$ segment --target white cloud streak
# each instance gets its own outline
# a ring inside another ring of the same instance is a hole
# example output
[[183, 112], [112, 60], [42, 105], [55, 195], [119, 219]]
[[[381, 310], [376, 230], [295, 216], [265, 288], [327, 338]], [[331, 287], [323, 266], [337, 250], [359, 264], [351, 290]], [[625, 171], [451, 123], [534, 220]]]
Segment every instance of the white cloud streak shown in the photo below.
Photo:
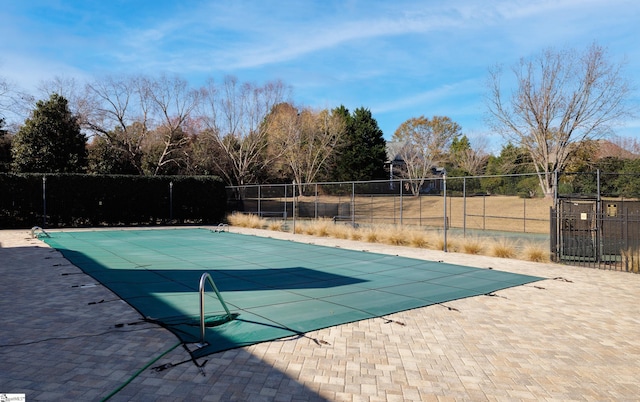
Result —
[[[95, 5], [78, 1], [64, 8], [50, 7], [51, 17], [42, 24], [37, 20], [30, 21], [29, 7], [12, 4], [5, 16], [0, 16], [0, 31], [5, 38], [17, 38], [11, 42], [0, 43], [0, 76], [9, 77], [23, 86], [33, 86], [43, 79], [65, 74], [80, 79], [103, 73], [177, 73], [187, 78], [231, 74], [258, 79], [280, 78], [300, 89], [303, 98], [324, 102], [337, 100], [367, 106], [383, 118], [417, 110], [425, 114], [457, 105], [456, 111], [470, 116], [481, 102], [482, 83], [488, 67], [496, 63], [513, 64], [517, 59], [550, 46], [581, 47], [593, 41], [612, 47], [616, 58], [626, 53], [630, 56], [629, 70], [635, 74], [640, 70], [640, 55], [634, 41], [640, 31], [636, 26], [640, 5], [636, 0], [401, 0], [391, 2], [380, 0], [335, 0], [262, 2], [257, 0], [185, 0], [180, 2], [157, 0], [153, 8], [136, 7], [125, 1]], [[77, 21], [77, 25], [67, 26], [61, 22]], [[384, 124], [392, 127], [402, 122], [392, 121]], [[38, 12], [38, 18], [49, 17], [48, 13]], [[52, 31], [38, 30], [43, 25]], [[43, 0], [39, 7], [49, 7]]]

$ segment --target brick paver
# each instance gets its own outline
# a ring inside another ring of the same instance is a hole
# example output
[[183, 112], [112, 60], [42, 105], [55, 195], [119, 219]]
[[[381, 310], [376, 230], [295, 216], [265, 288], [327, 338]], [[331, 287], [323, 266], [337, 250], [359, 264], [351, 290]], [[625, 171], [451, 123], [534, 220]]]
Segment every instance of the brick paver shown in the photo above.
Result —
[[[304, 337], [294, 337], [209, 355], [202, 372], [188, 359], [187, 353], [179, 346], [150, 366], [177, 364], [163, 371], [145, 369], [111, 399], [115, 401], [235, 400], [270, 401], [318, 401], [575, 400], [637, 400], [640, 393], [640, 307], [640, 275], [557, 265], [527, 262], [339, 240], [290, 235], [285, 233], [241, 230], [251, 234], [288, 238], [326, 245], [388, 253], [540, 276], [550, 279], [497, 292], [494, 296], [475, 297], [311, 332]], [[30, 238], [27, 230], [0, 231], [0, 315], [0, 393], [25, 393], [28, 400], [100, 400], [113, 392], [146, 365], [178, 342], [168, 331], [140, 321], [140, 315], [40, 241]]]

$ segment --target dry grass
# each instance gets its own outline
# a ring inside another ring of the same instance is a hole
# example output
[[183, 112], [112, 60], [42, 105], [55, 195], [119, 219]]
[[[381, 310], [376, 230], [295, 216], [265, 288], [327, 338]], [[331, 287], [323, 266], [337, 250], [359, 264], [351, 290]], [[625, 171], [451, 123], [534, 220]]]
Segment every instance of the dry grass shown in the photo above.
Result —
[[332, 223], [329, 229], [330, 236], [335, 238], [342, 239], [349, 239], [352, 237], [352, 233], [355, 229], [349, 225]]
[[468, 237], [470, 238], [465, 238], [461, 245], [461, 250], [463, 253], [476, 255], [480, 255], [484, 253], [486, 248], [483, 241], [477, 237]]
[[396, 246], [400, 246], [407, 245], [409, 242], [406, 234], [401, 227], [394, 226], [387, 226], [389, 227], [377, 229], [381, 231], [380, 242], [387, 244]]
[[268, 226], [268, 221], [256, 215], [252, 214], [247, 214], [235, 213], [228, 216], [227, 221], [232, 225], [242, 227], [260, 229], [264, 228]]
[[377, 229], [372, 228], [368, 228], [363, 230], [363, 240], [370, 243], [375, 243], [379, 242], [381, 238], [380, 234]]
[[623, 265], [625, 270], [629, 272], [638, 273], [640, 272], [640, 253], [638, 249], [629, 248], [625, 250], [621, 250], [622, 259]]
[[269, 221], [267, 227], [268, 230], [275, 231], [284, 231], [285, 227], [284, 222], [279, 220], [275, 221]]
[[[361, 228], [355, 228], [349, 225], [333, 222], [330, 218], [311, 221], [303, 221], [295, 225], [294, 232], [298, 234], [304, 234], [316, 236], [387, 244], [397, 246], [408, 246], [427, 249], [444, 250], [444, 233], [440, 230], [425, 230], [413, 227], [390, 225], [379, 225]], [[508, 238], [501, 238], [490, 240], [479, 236], [467, 237], [447, 237], [447, 252], [461, 252], [474, 255], [484, 255], [502, 258], [519, 259], [535, 262], [550, 262], [549, 252], [544, 244], [536, 243], [527, 244], [523, 248], [521, 243]], [[252, 228], [265, 228], [275, 231], [287, 231], [284, 221], [269, 221], [255, 215], [243, 214], [232, 214], [227, 219], [231, 225]], [[622, 254], [626, 270], [634, 272], [640, 271], [640, 250], [624, 250]]]
[[512, 259], [517, 257], [517, 245], [514, 241], [504, 238], [499, 239], [495, 240], [489, 249], [489, 255], [495, 257]]
[[428, 248], [434, 243], [426, 232], [417, 230], [411, 230], [408, 234], [408, 244], [413, 247], [420, 248]]
[[299, 224], [295, 226], [294, 231], [293, 229], [294, 234], [305, 234], [306, 232], [306, 226], [307, 225]]
[[334, 225], [332, 221], [327, 219], [318, 219], [320, 220], [313, 221], [305, 225], [305, 234], [321, 237], [329, 237], [332, 230], [332, 226]]
[[[446, 248], [447, 252], [458, 252], [461, 250], [461, 246], [462, 242], [460, 240], [448, 237], [446, 243]], [[439, 236], [435, 244], [435, 248], [438, 250], [444, 250], [445, 243], [444, 236]]]
[[350, 233], [350, 239], [355, 241], [359, 241], [363, 240], [363, 237], [364, 235], [362, 230], [354, 229], [352, 229]]
[[535, 262], [541, 262], [545, 263], [550, 261], [549, 250], [541, 245], [537, 244], [532, 244], [525, 247], [523, 251], [523, 259], [528, 261]]

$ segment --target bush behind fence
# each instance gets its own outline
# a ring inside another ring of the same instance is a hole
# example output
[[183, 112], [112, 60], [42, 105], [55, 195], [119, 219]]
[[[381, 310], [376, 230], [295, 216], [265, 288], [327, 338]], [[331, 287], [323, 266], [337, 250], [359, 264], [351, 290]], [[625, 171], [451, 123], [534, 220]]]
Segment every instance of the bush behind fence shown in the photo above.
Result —
[[221, 179], [211, 176], [188, 177], [184, 176], [164, 176], [158, 177], [136, 176], [112, 176], [64, 174], [0, 174], [0, 228], [26, 228], [34, 226], [53, 227], [109, 226], [126, 225], [148, 225], [174, 223], [196, 223], [211, 224], [221, 222], [226, 214], [226, 199], [224, 185]]

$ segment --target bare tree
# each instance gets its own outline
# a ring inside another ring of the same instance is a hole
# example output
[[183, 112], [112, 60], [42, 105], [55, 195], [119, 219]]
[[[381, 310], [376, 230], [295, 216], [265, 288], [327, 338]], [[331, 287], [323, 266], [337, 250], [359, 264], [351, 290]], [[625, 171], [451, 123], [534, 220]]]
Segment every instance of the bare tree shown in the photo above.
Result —
[[578, 149], [574, 144], [599, 138], [610, 133], [613, 126], [631, 114], [631, 109], [625, 102], [630, 92], [630, 84], [622, 74], [622, 65], [608, 62], [605, 50], [594, 44], [581, 54], [568, 50], [559, 51], [548, 49], [530, 59], [523, 59], [513, 68], [517, 85], [510, 98], [505, 98], [501, 83], [501, 71], [498, 67], [490, 71], [490, 90], [488, 98], [488, 107], [491, 118], [490, 123], [494, 129], [502, 134], [505, 139], [527, 150], [534, 163], [542, 191], [548, 197], [553, 195], [553, 171], [564, 172], [573, 150]]
[[635, 159], [640, 158], [640, 142], [635, 138], [631, 137], [627, 137], [614, 135], [609, 139], [612, 144], [624, 150], [626, 154], [625, 156], [631, 159]]
[[154, 164], [154, 175], [159, 174], [164, 166], [171, 163], [178, 164], [186, 158], [185, 147], [189, 140], [184, 131], [185, 124], [199, 105], [203, 92], [196, 90], [190, 89], [186, 81], [178, 77], [161, 76], [158, 80], [145, 79], [145, 87], [157, 117], [159, 126], [156, 130], [160, 135], [159, 142], [161, 149]]
[[78, 82], [75, 78], [69, 77], [56, 76], [50, 80], [39, 82], [38, 90], [47, 98], [54, 94], [62, 95], [68, 101], [70, 111], [77, 117], [82, 128], [87, 129], [88, 127], [87, 122], [92, 110], [95, 106], [86, 86]]
[[87, 116], [86, 123], [89, 128], [97, 134], [105, 137], [108, 143], [117, 148], [123, 150], [140, 174], [145, 174], [142, 166], [143, 144], [149, 133], [151, 114], [152, 101], [149, 95], [148, 81], [143, 77], [136, 77], [118, 78], [108, 77], [88, 85], [88, 92], [91, 97], [94, 106], [91, 110], [91, 114]]
[[406, 176], [411, 180], [410, 187], [413, 194], [418, 195], [420, 189], [428, 176], [431, 176], [431, 169], [445, 161], [446, 153], [452, 140], [460, 134], [460, 126], [447, 117], [435, 116], [431, 119], [421, 117], [409, 119], [400, 125], [393, 135], [393, 140], [404, 143], [399, 153], [404, 162], [406, 169]]
[[487, 146], [487, 142], [486, 137], [482, 137], [478, 136], [473, 139], [473, 147], [465, 135], [461, 138], [468, 141], [468, 145], [460, 148], [452, 157], [456, 159], [452, 161], [461, 169], [471, 175], [480, 175], [484, 166], [485, 166], [489, 155], [486, 150]]
[[17, 126], [28, 116], [35, 106], [36, 101], [34, 97], [22, 91], [15, 85], [4, 78], [0, 76], [0, 119], [6, 119], [6, 121], [11, 127], [11, 131], [17, 131]]
[[229, 161], [228, 157], [216, 139], [216, 135], [212, 133], [210, 129], [192, 129], [192, 132], [198, 134], [191, 137], [189, 157], [186, 169], [187, 174], [204, 175], [217, 175], [224, 178], [224, 172], [228, 171], [232, 168], [223, 164]]
[[[268, 136], [269, 130], [268, 123], [264, 121], [274, 106], [285, 100], [288, 89], [281, 81], [269, 82], [262, 86], [257, 86], [250, 83], [239, 83], [235, 77], [226, 77], [221, 86], [216, 85], [213, 80], [208, 81], [203, 113], [205, 123], [224, 152], [225, 160], [215, 161], [229, 184], [244, 185], [253, 179], [280, 154], [267, 155]], [[222, 169], [223, 166], [230, 166], [231, 169]]]
[[303, 183], [310, 183], [314, 181], [327, 160], [332, 156], [335, 148], [343, 138], [345, 131], [345, 123], [342, 116], [332, 113], [327, 110], [315, 111], [307, 108], [300, 111], [288, 104], [282, 104], [274, 108], [274, 112], [268, 116], [268, 120], [270, 149], [280, 154], [282, 159], [291, 172], [301, 192]]
[[0, 118], [3, 118], [7, 112], [7, 111], [11, 110], [12, 106], [14, 102], [13, 97], [13, 89], [11, 85], [4, 79], [0, 76]]

